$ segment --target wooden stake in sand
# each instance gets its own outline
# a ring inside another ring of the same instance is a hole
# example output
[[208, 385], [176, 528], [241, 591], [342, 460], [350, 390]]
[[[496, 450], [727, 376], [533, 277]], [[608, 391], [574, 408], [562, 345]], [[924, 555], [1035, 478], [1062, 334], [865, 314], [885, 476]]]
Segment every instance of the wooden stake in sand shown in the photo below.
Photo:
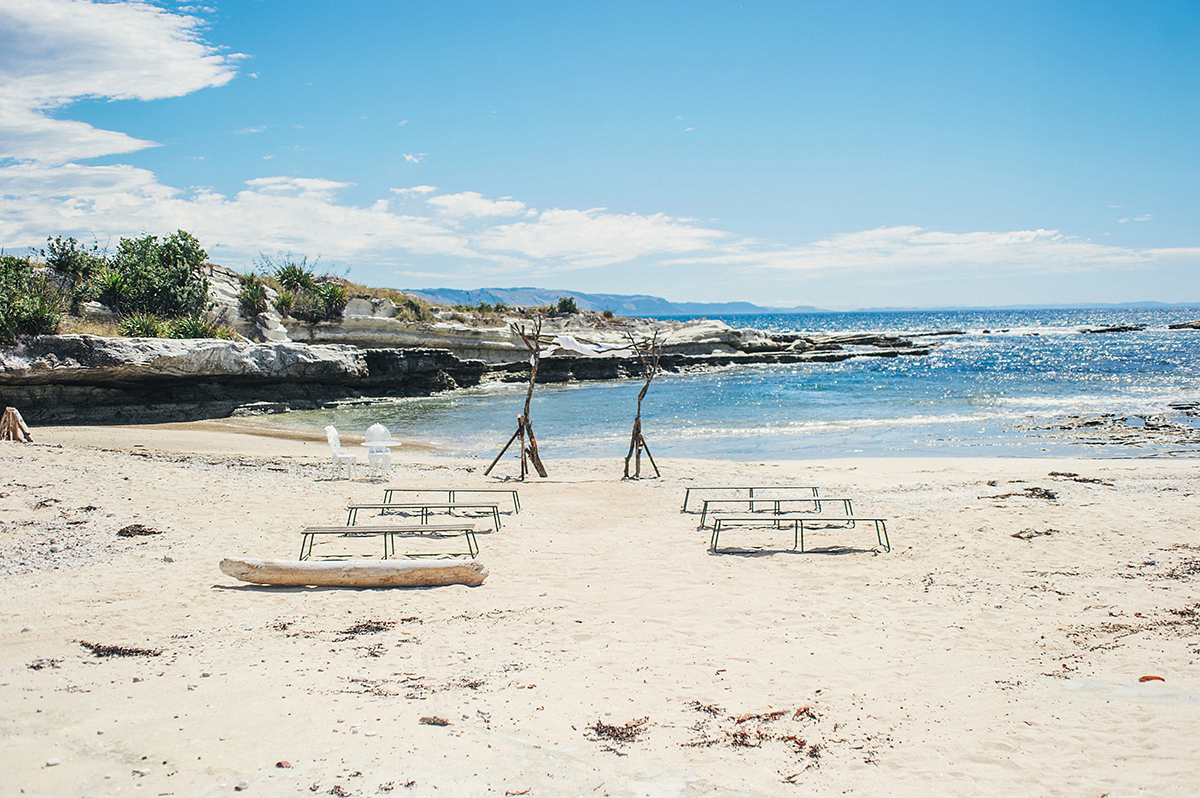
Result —
[[[642, 403], [653, 380], [659, 372], [662, 344], [658, 339], [658, 331], [649, 339], [635, 340], [632, 334], [627, 334], [631, 349], [636, 353], [640, 361], [645, 382], [637, 398], [637, 407], [629, 450], [624, 461], [624, 479], [641, 478], [641, 455], [644, 450], [654, 471], [655, 478], [661, 476], [643, 436], [641, 426], [641, 415]], [[634, 473], [630, 474], [630, 462], [632, 458], [634, 462]]]
[[517, 417], [517, 429], [483, 474], [487, 476], [514, 441], [520, 439], [520, 449], [521, 463], [520, 478], [523, 482], [528, 471], [528, 464], [532, 464], [538, 475], [544, 478], [548, 475], [539, 455], [537, 443], [530, 418], [530, 406], [543, 346], [546, 342], [542, 340], [541, 334], [543, 318], [535, 314], [531, 328], [526, 328], [524, 324], [511, 323], [510, 327], [515, 334], [519, 336], [531, 354], [530, 359], [531, 367], [523, 414]]
[[32, 438], [29, 430], [18, 410], [12, 407], [6, 407], [3, 416], [0, 420], [0, 440], [10, 440], [28, 442], [32, 442]]

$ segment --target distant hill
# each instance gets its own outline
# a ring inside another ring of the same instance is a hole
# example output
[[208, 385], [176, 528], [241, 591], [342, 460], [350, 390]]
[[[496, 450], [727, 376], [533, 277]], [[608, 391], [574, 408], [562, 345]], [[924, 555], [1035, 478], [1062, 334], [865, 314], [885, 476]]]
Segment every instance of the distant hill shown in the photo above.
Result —
[[[599, 311], [612, 310], [616, 315], [637, 317], [658, 316], [707, 316], [776, 313], [825, 313], [838, 312], [812, 306], [774, 307], [761, 306], [748, 302], [705, 303], [701, 302], [673, 302], [659, 297], [644, 295], [593, 294], [560, 289], [546, 289], [531, 287], [487, 288], [465, 290], [444, 288], [402, 289], [407, 293], [436, 304], [454, 305], [502, 304], [515, 307], [526, 306], [547, 306], [555, 304], [560, 297], [573, 297], [581, 310]], [[1083, 309], [1141, 309], [1197, 307], [1200, 303], [1166, 303], [1154, 301], [1135, 301], [1120, 303], [1076, 303], [997, 306], [885, 307], [861, 308], [851, 312], [925, 312], [948, 311]]]
[[573, 297], [579, 309], [594, 311], [612, 310], [616, 315], [627, 316], [707, 315], [821, 312], [817, 307], [803, 306], [791, 308], [776, 308], [759, 306], [748, 302], [709, 303], [691, 302], [672, 302], [660, 297], [645, 295], [592, 294], [566, 290], [545, 289], [530, 287], [512, 288], [486, 288], [467, 290], [442, 288], [402, 289], [407, 293], [430, 302], [447, 305], [477, 305], [482, 302], [490, 304], [500, 303], [510, 306], [546, 306], [555, 304], [560, 297]]

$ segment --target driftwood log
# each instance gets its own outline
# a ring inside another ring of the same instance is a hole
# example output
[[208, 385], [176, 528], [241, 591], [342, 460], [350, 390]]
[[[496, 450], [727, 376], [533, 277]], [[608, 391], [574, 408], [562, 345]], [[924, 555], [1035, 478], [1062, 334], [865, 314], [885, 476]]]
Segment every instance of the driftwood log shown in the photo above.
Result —
[[325, 561], [318, 562], [239, 558], [224, 558], [220, 564], [222, 572], [239, 580], [258, 584], [299, 586], [308, 585], [364, 588], [383, 587], [424, 587], [460, 584], [473, 587], [481, 585], [489, 572], [483, 565], [475, 561], [438, 560], [418, 562], [404, 561], [359, 561], [355, 562]]
[[13, 407], [6, 407], [3, 415], [0, 419], [0, 440], [10, 440], [28, 442], [32, 442], [32, 438], [28, 428], [18, 410]]

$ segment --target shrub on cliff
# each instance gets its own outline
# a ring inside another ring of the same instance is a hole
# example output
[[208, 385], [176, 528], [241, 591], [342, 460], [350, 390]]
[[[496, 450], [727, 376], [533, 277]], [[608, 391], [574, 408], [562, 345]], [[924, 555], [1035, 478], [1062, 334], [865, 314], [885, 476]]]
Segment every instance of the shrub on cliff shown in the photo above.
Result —
[[427, 321], [432, 320], [434, 316], [427, 302], [414, 297], [397, 294], [392, 298], [397, 306], [396, 318], [405, 321]]
[[11, 343], [19, 335], [55, 334], [61, 323], [67, 301], [61, 289], [44, 274], [35, 273], [33, 265], [29, 259], [0, 255], [0, 342]]
[[260, 277], [254, 274], [239, 276], [241, 286], [238, 296], [239, 309], [243, 318], [253, 321], [258, 315], [267, 311], [268, 307], [267, 287]]
[[120, 238], [117, 251], [104, 267], [92, 275], [90, 295], [111, 308], [120, 316], [147, 314], [165, 318], [198, 315], [206, 309], [208, 302], [208, 281], [203, 271], [207, 254], [191, 234], [181, 230], [161, 240], [156, 236], [148, 235], [134, 239]]
[[129, 337], [152, 338], [163, 338], [169, 336], [169, 330], [166, 321], [152, 314], [146, 314], [135, 312], [122, 317], [119, 328], [122, 335]]
[[[275, 257], [260, 255], [256, 263], [267, 275], [265, 279], [278, 291], [274, 306], [282, 315], [309, 322], [332, 321], [340, 319], [348, 301], [349, 294], [344, 280], [330, 275], [316, 276], [307, 261], [307, 256], [302, 256], [298, 259], [290, 254]], [[246, 277], [242, 284], [246, 287]]]
[[77, 313], [79, 303], [85, 300], [89, 284], [97, 274], [105, 270], [107, 263], [105, 257], [100, 253], [99, 245], [95, 243], [89, 248], [85, 248], [73, 236], [66, 239], [59, 236], [47, 239], [47, 246], [41, 253], [46, 266], [69, 278], [70, 284], [70, 313]]
[[[307, 257], [303, 256], [299, 261], [292, 260], [290, 256], [275, 265], [274, 274], [281, 287], [287, 291], [293, 293], [314, 292], [317, 287], [317, 281], [312, 270], [307, 265]], [[262, 260], [269, 265], [273, 263], [268, 256], [262, 256]]]
[[315, 290], [303, 292], [295, 297], [291, 315], [295, 318], [309, 322], [332, 321], [341, 318], [349, 298], [346, 288], [333, 277], [317, 283]]
[[170, 320], [167, 324], [166, 332], [168, 337], [182, 339], [214, 338], [230, 340], [234, 339], [234, 334], [229, 328], [214, 324], [202, 315], [186, 317], [181, 317]]

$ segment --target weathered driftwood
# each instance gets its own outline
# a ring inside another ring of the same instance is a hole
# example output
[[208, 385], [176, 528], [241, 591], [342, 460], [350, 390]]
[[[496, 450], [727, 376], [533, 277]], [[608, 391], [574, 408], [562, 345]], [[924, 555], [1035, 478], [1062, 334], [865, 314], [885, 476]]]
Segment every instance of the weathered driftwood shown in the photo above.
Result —
[[13, 407], [6, 407], [0, 421], [0, 440], [8, 440], [32, 442], [32, 438], [28, 428], [18, 410]]
[[401, 561], [359, 561], [353, 562], [331, 561], [301, 561], [237, 558], [225, 558], [220, 563], [221, 572], [242, 581], [268, 585], [309, 585], [366, 588], [381, 587], [424, 587], [460, 584], [473, 587], [481, 585], [489, 572], [483, 565], [475, 561], [438, 560], [417, 562]]
[[530, 361], [531, 366], [523, 414], [517, 417], [517, 430], [501, 450], [485, 471], [484, 476], [488, 475], [514, 441], [519, 439], [520, 453], [520, 478], [523, 482], [531, 464], [534, 470], [543, 478], [547, 477], [547, 472], [541, 460], [530, 416], [530, 404], [536, 381], [544, 341], [541, 333], [543, 319], [538, 314], [533, 321], [532, 329], [528, 329], [522, 324], [510, 323], [511, 330], [520, 338], [531, 354]]
[[[651, 383], [660, 371], [660, 361], [662, 350], [662, 345], [656, 330], [652, 338], [639, 341], [628, 333], [629, 346], [637, 355], [641, 363], [644, 384], [637, 397], [637, 407], [629, 449], [624, 462], [624, 479], [641, 478], [641, 455], [644, 450], [657, 477], [661, 476], [643, 436], [641, 425], [641, 416], [642, 404]], [[634, 472], [630, 472], [631, 457], [634, 461]]]

